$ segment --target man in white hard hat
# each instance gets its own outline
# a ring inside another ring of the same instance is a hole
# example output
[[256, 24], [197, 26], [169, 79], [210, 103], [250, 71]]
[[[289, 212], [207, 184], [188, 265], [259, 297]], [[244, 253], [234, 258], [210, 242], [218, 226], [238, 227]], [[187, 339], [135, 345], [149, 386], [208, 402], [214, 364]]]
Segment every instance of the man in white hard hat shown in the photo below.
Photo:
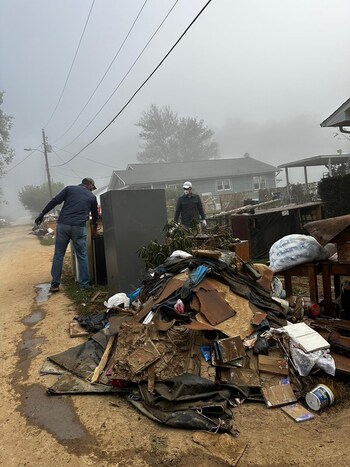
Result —
[[192, 183], [189, 181], [185, 181], [183, 185], [184, 194], [178, 198], [174, 219], [174, 221], [177, 223], [181, 217], [181, 224], [188, 228], [193, 227], [201, 221], [202, 226], [206, 227], [205, 213], [203, 207], [200, 196], [196, 194], [192, 193]]

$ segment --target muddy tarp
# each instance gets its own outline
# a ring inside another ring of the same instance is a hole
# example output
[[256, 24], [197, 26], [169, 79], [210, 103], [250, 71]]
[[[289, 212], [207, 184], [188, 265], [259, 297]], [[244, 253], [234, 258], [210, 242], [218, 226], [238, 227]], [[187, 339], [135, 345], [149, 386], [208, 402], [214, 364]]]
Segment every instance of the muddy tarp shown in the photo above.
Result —
[[90, 393], [88, 394], [119, 393], [129, 393], [133, 390], [130, 388], [126, 388], [114, 387], [96, 383], [92, 384], [72, 374], [67, 374], [60, 376], [57, 380], [51, 387], [46, 390], [49, 395], [78, 394], [83, 394]]
[[[54, 363], [68, 372], [72, 373], [74, 376], [85, 380], [86, 384], [81, 383], [73, 377], [69, 380], [68, 376], [60, 377], [58, 383], [51, 388], [51, 393], [56, 393], [64, 391], [64, 393], [83, 392], [105, 392], [88, 383], [100, 362], [110, 337], [118, 332], [122, 323], [132, 319], [131, 314], [121, 313], [117, 316], [110, 317], [110, 327], [102, 330], [95, 334], [85, 342], [56, 355], [49, 356], [48, 360]], [[110, 386], [110, 392], [117, 392]]]
[[191, 374], [184, 374], [169, 380], [160, 382], [156, 382], [153, 393], [149, 392], [146, 384], [142, 383], [139, 386], [141, 398], [136, 401], [134, 396], [129, 397], [129, 401], [139, 410], [151, 419], [172, 427], [177, 428], [193, 429], [211, 431], [223, 431], [230, 432], [232, 429], [232, 413], [230, 409], [230, 391], [222, 388], [208, 380]]
[[104, 331], [100, 331], [100, 332], [92, 336], [89, 340], [84, 343], [58, 354], [47, 357], [52, 361], [61, 367], [86, 380], [90, 378], [101, 359], [108, 341], [108, 337]]

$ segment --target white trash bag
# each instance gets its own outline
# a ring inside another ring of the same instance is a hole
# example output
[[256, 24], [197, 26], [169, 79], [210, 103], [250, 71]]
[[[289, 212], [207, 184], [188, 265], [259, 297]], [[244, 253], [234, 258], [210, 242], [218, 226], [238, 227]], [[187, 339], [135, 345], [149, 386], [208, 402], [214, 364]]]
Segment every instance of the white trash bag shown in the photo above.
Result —
[[125, 293], [117, 293], [104, 302], [104, 306], [108, 309], [110, 309], [117, 306], [123, 305], [124, 308], [129, 308], [130, 302], [130, 300]]
[[271, 246], [269, 254], [270, 263], [270, 267], [274, 273], [290, 268], [294, 266], [308, 262], [327, 260], [334, 252], [333, 250], [334, 245], [330, 244], [323, 247], [319, 244], [315, 238], [311, 236], [299, 234], [292, 234], [284, 237], [277, 241]]

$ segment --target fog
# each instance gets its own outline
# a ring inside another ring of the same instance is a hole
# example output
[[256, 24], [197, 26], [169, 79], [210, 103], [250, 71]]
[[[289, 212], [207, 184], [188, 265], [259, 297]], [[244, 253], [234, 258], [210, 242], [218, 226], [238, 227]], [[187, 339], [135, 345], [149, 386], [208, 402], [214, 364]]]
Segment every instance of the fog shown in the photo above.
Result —
[[[43, 153], [24, 153], [24, 148], [40, 148], [43, 127], [53, 150], [48, 156], [52, 181], [75, 185], [85, 176], [93, 177], [98, 187], [108, 184], [112, 169], [125, 169], [127, 163], [136, 161], [140, 141], [136, 125], [142, 113], [152, 104], [159, 106], [167, 105], [180, 116], [197, 117], [215, 132], [221, 158], [242, 157], [245, 152], [259, 160], [275, 165], [321, 154], [331, 154], [340, 149], [350, 153], [350, 140], [334, 136], [335, 130], [320, 127], [320, 123], [349, 98], [350, 66], [349, 56], [350, 40], [350, 2], [346, 0], [296, 0], [292, 2], [277, 0], [212, 0], [168, 57], [125, 109], [98, 139], [67, 164], [62, 165], [94, 139], [122, 108], [156, 67], [207, 2], [202, 0], [132, 0], [90, 0], [0, 0], [0, 90], [5, 91], [3, 110], [14, 118], [10, 141], [17, 154], [0, 184], [8, 203], [7, 212], [25, 213], [18, 207], [17, 190], [26, 185], [39, 185], [47, 181]], [[174, 8], [138, 60], [138, 56], [174, 4]], [[311, 170], [308, 181], [317, 181], [325, 168]], [[301, 172], [290, 170], [290, 182], [303, 181]], [[138, 18], [131, 32], [127, 35], [138, 14]]]

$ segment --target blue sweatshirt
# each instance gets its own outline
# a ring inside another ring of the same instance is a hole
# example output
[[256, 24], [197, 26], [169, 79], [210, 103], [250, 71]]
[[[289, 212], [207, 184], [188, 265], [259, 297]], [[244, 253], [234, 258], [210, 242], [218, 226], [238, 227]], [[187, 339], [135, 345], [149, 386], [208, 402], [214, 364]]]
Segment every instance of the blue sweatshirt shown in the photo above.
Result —
[[42, 214], [46, 214], [59, 204], [64, 203], [59, 216], [57, 223], [75, 226], [83, 225], [89, 218], [89, 214], [91, 211], [92, 223], [96, 225], [98, 216], [96, 197], [84, 184], [77, 185], [67, 186], [48, 203], [43, 210]]

